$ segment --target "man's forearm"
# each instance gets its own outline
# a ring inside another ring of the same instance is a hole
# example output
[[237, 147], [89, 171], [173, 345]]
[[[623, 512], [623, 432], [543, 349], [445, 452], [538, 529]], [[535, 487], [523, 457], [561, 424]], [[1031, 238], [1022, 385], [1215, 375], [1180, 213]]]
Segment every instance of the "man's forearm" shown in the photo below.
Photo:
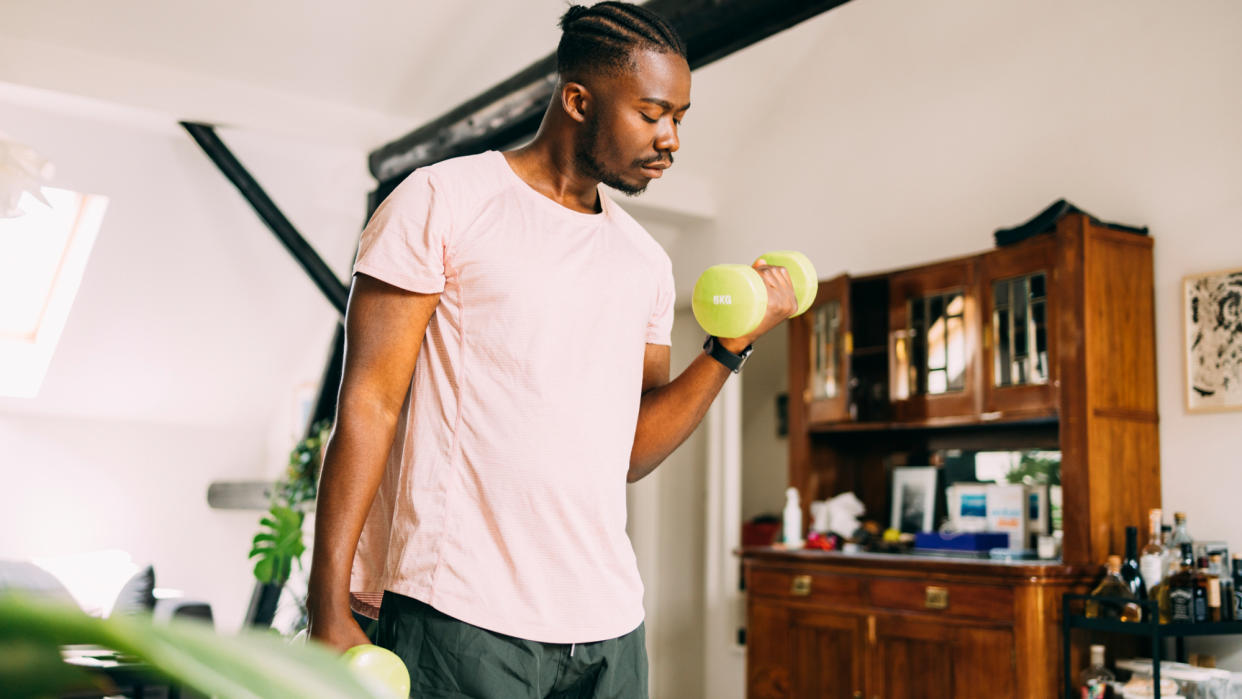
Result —
[[311, 574], [308, 586], [308, 610], [311, 615], [347, 615], [349, 607], [349, 579], [358, 540], [372, 502], [382, 480], [388, 455], [395, 432], [395, 420], [378, 406], [342, 406], [340, 414], [350, 416], [340, 420], [328, 445], [319, 484]]
[[[634, 482], [649, 474], [673, 451], [686, 440], [701, 421], [731, 372], [720, 363], [705, 354], [699, 354], [693, 362], [673, 381], [648, 391], [642, 397], [628, 476], [628, 482]], [[741, 349], [729, 347], [732, 352]]]

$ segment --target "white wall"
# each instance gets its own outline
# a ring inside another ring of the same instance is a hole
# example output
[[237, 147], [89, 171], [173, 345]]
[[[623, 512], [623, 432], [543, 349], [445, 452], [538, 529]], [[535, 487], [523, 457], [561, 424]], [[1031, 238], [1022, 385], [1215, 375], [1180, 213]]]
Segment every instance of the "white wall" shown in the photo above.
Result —
[[[1242, 41], [1242, 5], [1226, 0], [1169, 3], [1157, 0], [1023, 3], [960, 0], [932, 4], [902, 0], [853, 2], [792, 30], [802, 47], [809, 32], [819, 39], [766, 74], [764, 113], [733, 146], [731, 166], [718, 168], [719, 229], [707, 258], [743, 260], [770, 246], [803, 248], [824, 277], [892, 268], [987, 249], [994, 229], [1023, 221], [1061, 196], [1106, 220], [1149, 226], [1156, 243], [1155, 267], [1164, 504], [1188, 512], [1194, 536], [1228, 540], [1233, 550], [1242, 550], [1237, 504], [1239, 475], [1238, 438], [1242, 414], [1189, 415], [1183, 410], [1178, 293], [1184, 274], [1242, 265]], [[713, 95], [728, 80], [734, 90], [747, 90], [734, 77], [749, 57], [745, 51], [695, 73], [696, 88]], [[1242, 642], [1211, 643], [1225, 667], [1242, 670]], [[769, 400], [747, 384], [747, 413], [769, 409], [749, 402]]]
[[[705, 424], [701, 426], [648, 477], [629, 487], [629, 528], [644, 582], [651, 697], [703, 697], [703, 574], [704, 564], [706, 463]], [[679, 310], [674, 321], [671, 368], [675, 377], [700, 353], [701, 335], [690, 311]]]
[[[0, 558], [19, 558], [117, 547], [155, 565], [158, 583], [212, 602], [222, 628], [238, 626], [251, 590], [246, 554], [260, 513], [213, 511], [206, 506], [206, 487], [212, 480], [272, 478], [283, 468], [291, 445], [297, 387], [318, 381], [338, 315], [233, 188], [170, 116], [0, 83], [0, 130], [40, 151], [57, 165], [56, 186], [110, 196], [110, 204], [74, 305], [38, 398], [0, 400]], [[331, 148], [287, 140], [278, 135], [222, 130], [222, 137], [343, 280], [365, 212], [365, 152], [352, 148]]]

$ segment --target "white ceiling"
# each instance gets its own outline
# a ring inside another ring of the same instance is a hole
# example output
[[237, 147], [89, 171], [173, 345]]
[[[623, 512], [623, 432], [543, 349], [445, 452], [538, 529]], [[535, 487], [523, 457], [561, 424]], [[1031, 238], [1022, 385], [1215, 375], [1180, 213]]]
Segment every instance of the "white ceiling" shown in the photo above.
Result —
[[[420, 126], [553, 51], [559, 34], [557, 21], [567, 0], [478, 0], [471, 2], [428, 2], [297, 0], [217, 0], [208, 4], [162, 0], [6, 0], [0, 4], [0, 80], [153, 109], [175, 117], [259, 130], [274, 130], [369, 150]], [[704, 175], [712, 173], [746, 129], [764, 118], [765, 104], [788, 87], [782, 79], [825, 33], [827, 18], [851, 9], [848, 5], [696, 72], [693, 103], [683, 134], [683, 162]]]

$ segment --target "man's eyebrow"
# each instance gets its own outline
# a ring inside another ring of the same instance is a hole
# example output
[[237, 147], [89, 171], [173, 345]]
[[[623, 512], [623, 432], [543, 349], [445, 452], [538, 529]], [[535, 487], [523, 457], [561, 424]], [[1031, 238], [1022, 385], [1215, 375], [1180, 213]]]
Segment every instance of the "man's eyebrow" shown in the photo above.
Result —
[[644, 97], [639, 100], [641, 101], [648, 102], [659, 106], [667, 111], [684, 111], [689, 109], [690, 105], [689, 103], [675, 110], [673, 104], [665, 100], [651, 97]]

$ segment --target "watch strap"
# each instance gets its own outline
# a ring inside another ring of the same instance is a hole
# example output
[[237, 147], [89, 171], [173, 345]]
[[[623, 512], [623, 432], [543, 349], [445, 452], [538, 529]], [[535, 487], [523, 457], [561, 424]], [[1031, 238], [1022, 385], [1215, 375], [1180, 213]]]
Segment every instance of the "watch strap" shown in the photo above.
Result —
[[738, 373], [753, 350], [753, 345], [749, 345], [736, 355], [722, 346], [717, 337], [709, 335], [705, 341], [703, 348], [708, 355], [734, 373]]

